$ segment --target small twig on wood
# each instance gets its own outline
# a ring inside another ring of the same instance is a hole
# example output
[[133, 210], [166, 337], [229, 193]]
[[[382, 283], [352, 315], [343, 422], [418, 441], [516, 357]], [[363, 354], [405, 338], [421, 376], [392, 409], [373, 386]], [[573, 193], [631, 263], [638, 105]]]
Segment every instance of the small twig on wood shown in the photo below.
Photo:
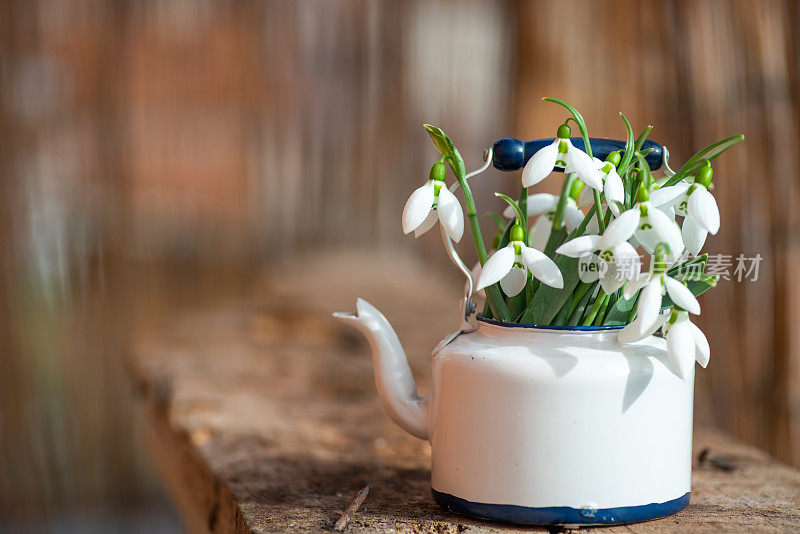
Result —
[[698, 454], [698, 460], [699, 466], [709, 462], [711, 466], [722, 471], [734, 471], [737, 467], [736, 462], [731, 458], [724, 456], [712, 456], [710, 448], [705, 448]]
[[352, 502], [339, 519], [334, 526], [334, 531], [344, 531], [348, 523], [363, 503], [365, 500], [369, 492], [370, 487], [368, 484], [358, 493]]

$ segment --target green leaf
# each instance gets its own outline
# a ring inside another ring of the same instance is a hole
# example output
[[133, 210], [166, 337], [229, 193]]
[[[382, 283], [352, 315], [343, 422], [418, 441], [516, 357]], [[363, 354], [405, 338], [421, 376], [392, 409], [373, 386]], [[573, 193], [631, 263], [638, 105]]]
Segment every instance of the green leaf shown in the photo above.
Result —
[[465, 166], [461, 156], [451, 139], [438, 127], [428, 124], [423, 124], [423, 126], [430, 136], [436, 149], [444, 157], [457, 177], [465, 175]]
[[567, 323], [568, 326], [578, 326], [581, 322], [586, 312], [590, 302], [594, 300], [599, 292], [600, 288], [598, 282], [593, 282], [589, 287], [589, 289], [582, 297], [570, 316]]
[[561, 326], [565, 325], [569, 318], [569, 314], [571, 303], [569, 299], [568, 299], [559, 311], [556, 316], [551, 323], [552, 325]]
[[548, 325], [553, 319], [564, 304], [571, 296], [579, 281], [578, 272], [578, 259], [565, 256], [558, 256], [555, 260], [556, 266], [561, 270], [565, 286], [560, 290], [541, 283], [530, 304], [523, 314], [521, 322], [525, 324]]
[[445, 157], [452, 157], [456, 154], [456, 149], [453, 143], [447, 135], [438, 127], [428, 124], [423, 124], [423, 126], [430, 136], [436, 149]]
[[738, 134], [716, 142], [702, 149], [689, 159], [674, 176], [669, 179], [663, 186], [673, 185], [679, 182], [683, 178], [692, 174], [705, 164], [706, 161], [712, 161], [736, 144], [744, 140], [744, 135]]
[[667, 273], [671, 277], [676, 278], [686, 273], [694, 273], [699, 272], [704, 273], [708, 257], [707, 253], [690, 259], [689, 259], [684, 262], [669, 269]]
[[636, 140], [634, 150], [639, 151], [652, 130], [654, 126], [648, 125], [640, 134]]
[[628, 324], [628, 318], [634, 307], [637, 299], [637, 295], [635, 295], [630, 299], [626, 299], [623, 297], [618, 298], [607, 314], [606, 318], [603, 324], [607, 326], [624, 325]]

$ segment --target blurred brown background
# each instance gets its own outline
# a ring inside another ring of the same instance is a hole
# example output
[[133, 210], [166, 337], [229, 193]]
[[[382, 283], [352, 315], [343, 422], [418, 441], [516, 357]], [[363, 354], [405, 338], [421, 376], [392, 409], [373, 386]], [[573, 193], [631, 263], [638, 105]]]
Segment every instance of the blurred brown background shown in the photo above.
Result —
[[[168, 531], [178, 527], [149, 470], [138, 437], [121, 355], [136, 328], [186, 308], [243, 293], [271, 263], [297, 254], [346, 249], [376, 250], [395, 255], [422, 255], [435, 270], [457, 279], [434, 234], [417, 241], [401, 235], [400, 214], [409, 192], [423, 182], [435, 155], [421, 122], [438, 124], [453, 137], [470, 169], [479, 166], [481, 150], [499, 137], [548, 138], [565, 115], [541, 96], [563, 97], [582, 111], [594, 136], [620, 138], [625, 134], [616, 112], [625, 111], [637, 131], [655, 124], [651, 138], [667, 145], [678, 165], [704, 145], [738, 132], [748, 139], [716, 163], [716, 193], [724, 226], [707, 248], [711, 253], [763, 255], [758, 282], [724, 282], [703, 298], [702, 325], [714, 351], [709, 369], [698, 374], [696, 420], [723, 428], [788, 462], [800, 465], [800, 287], [797, 273], [800, 191], [798, 147], [800, 7], [793, 1], [440, 1], [194, 1], [5, 0], [0, 11], [0, 304], [0, 524], [24, 520], [41, 529]], [[491, 170], [474, 185], [480, 209], [497, 209], [491, 191], [517, 192], [519, 176]], [[460, 249], [474, 257], [467, 238]]]

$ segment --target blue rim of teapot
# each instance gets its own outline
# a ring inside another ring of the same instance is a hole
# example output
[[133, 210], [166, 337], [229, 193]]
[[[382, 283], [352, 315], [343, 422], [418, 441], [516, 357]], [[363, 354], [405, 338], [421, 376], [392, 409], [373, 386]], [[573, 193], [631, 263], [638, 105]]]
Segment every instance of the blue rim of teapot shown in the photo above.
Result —
[[585, 326], [544, 325], [523, 324], [498, 320], [485, 317], [478, 313], [475, 318], [480, 322], [487, 324], [503, 327], [514, 328], [522, 328], [540, 330], [577, 331], [575, 332], [592, 332], [615, 331], [623, 329], [624, 325]]

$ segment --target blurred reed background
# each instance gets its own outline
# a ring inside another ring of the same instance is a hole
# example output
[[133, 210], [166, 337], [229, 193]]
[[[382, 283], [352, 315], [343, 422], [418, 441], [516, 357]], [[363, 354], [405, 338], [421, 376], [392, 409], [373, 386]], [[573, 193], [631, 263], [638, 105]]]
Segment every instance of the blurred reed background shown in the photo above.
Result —
[[[723, 282], [703, 299], [702, 325], [715, 353], [708, 371], [698, 374], [696, 416], [698, 423], [717, 425], [797, 466], [800, 460], [800, 280], [797, 276], [800, 191], [798, 141], [800, 8], [792, 1], [516, 1], [200, 1], [4, 0], [0, 13], [0, 275], [0, 521], [41, 521], [83, 531], [113, 524], [135, 532], [177, 528], [153, 479], [135, 432], [130, 390], [121, 363], [126, 340], [137, 325], [157, 321], [175, 311], [246, 291], [266, 264], [298, 253], [354, 248], [425, 257], [445, 275], [456, 277], [434, 236], [416, 242], [400, 234], [400, 214], [409, 192], [422, 183], [435, 156], [421, 122], [439, 124], [453, 137], [471, 169], [480, 165], [481, 150], [499, 137], [550, 137], [564, 113], [539, 98], [558, 95], [581, 109], [594, 137], [623, 137], [618, 111], [624, 111], [638, 130], [655, 124], [651, 137], [667, 145], [678, 164], [714, 140], [739, 132], [748, 139], [716, 163], [716, 192], [724, 225], [708, 248], [713, 253], [764, 257], [757, 282]], [[519, 176], [490, 171], [475, 184], [478, 200], [497, 190], [516, 193]], [[481, 209], [498, 209], [500, 204], [484, 200]], [[474, 258], [466, 239], [461, 250]]]

